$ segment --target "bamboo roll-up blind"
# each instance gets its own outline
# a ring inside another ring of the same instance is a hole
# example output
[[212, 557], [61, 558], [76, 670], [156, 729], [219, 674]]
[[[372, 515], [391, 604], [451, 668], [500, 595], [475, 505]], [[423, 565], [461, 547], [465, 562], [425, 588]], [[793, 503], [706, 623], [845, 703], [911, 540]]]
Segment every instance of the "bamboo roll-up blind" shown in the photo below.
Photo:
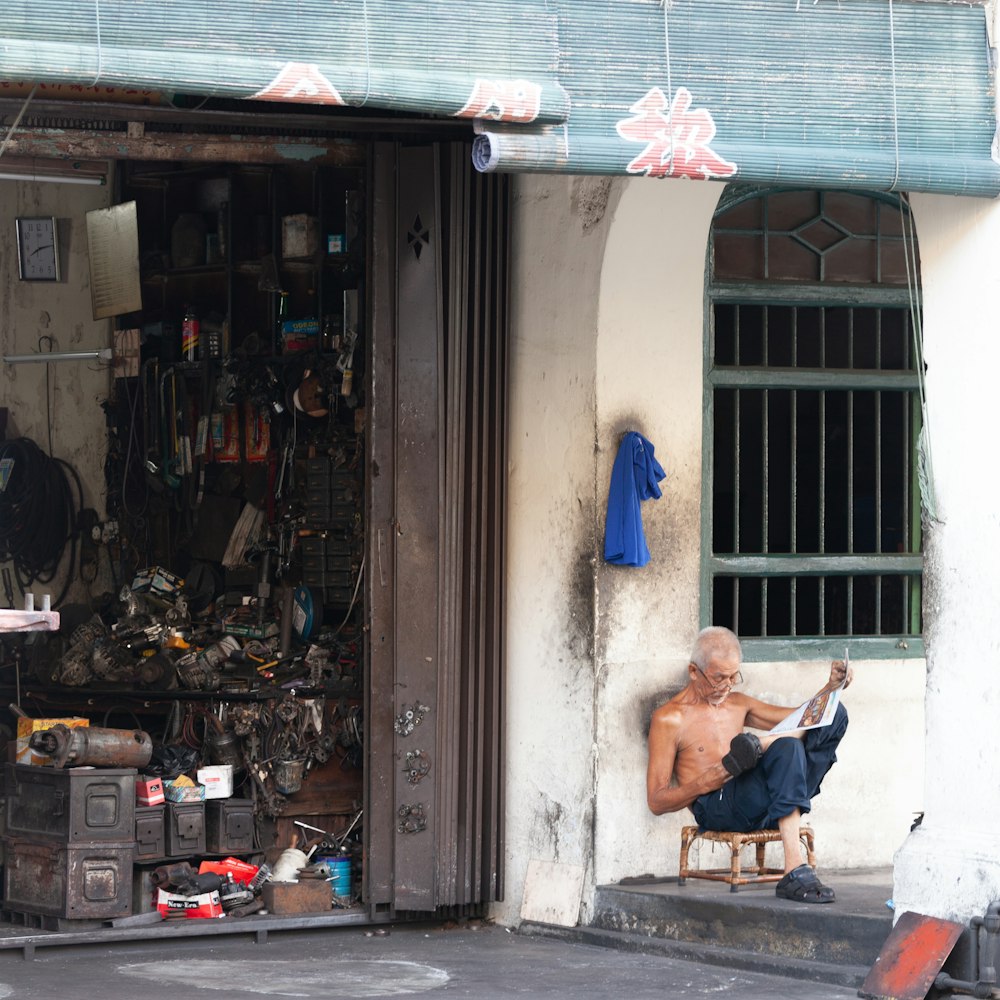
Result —
[[479, 129], [473, 160], [480, 171], [531, 171], [709, 178], [755, 183], [992, 195], [1000, 194], [1000, 164], [991, 154], [998, 128], [987, 7], [979, 3], [920, 0], [469, 0], [463, 3], [426, 0], [171, 0], [7, 0], [0, 15], [0, 79], [139, 87], [174, 93], [265, 99], [475, 119]]
[[476, 0], [453, 3], [407, 0], [165, 0], [103, 0], [99, 3], [74, 0], [5, 0], [0, 18], [0, 79], [116, 86], [144, 86], [168, 92], [355, 106], [430, 114], [477, 116], [518, 121], [561, 121], [568, 115], [568, 98], [557, 82], [557, 22], [545, 0], [519, 0], [515, 5]]
[[627, 0], [611, 5], [601, 0], [560, 5], [560, 79], [572, 97], [572, 113], [567, 125], [512, 126], [481, 122], [473, 159], [480, 170], [526, 171], [704, 177], [762, 183], [939, 191], [993, 196], [1000, 191], [1000, 166], [990, 156], [997, 125], [985, 10], [979, 5], [880, 0], [697, 0]]

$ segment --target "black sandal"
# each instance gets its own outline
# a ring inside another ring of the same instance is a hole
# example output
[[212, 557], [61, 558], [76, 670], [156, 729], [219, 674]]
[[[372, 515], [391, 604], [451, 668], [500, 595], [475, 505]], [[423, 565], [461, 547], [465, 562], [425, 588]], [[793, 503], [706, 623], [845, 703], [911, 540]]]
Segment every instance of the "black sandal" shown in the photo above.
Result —
[[798, 902], [815, 903], [827, 903], [836, 901], [834, 890], [821, 882], [812, 868], [808, 864], [803, 864], [783, 876], [775, 888], [776, 896]]

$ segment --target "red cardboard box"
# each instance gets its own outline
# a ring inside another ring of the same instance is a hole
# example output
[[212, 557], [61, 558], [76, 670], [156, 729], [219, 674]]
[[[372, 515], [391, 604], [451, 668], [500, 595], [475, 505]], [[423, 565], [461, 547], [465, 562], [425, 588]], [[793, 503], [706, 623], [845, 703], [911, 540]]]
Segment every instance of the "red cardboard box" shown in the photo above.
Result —
[[254, 879], [260, 870], [258, 866], [232, 857], [229, 857], [219, 861], [207, 860], [201, 861], [198, 870], [198, 874], [212, 873], [224, 876], [231, 875], [235, 882], [249, 883]]
[[152, 806], [164, 803], [165, 799], [162, 778], [148, 778], [146, 779], [136, 779], [135, 785], [136, 795], [136, 804], [142, 806]]
[[165, 918], [222, 918], [224, 914], [218, 891], [191, 896], [187, 896], [168, 892], [158, 888], [156, 900], [156, 907], [161, 916]]

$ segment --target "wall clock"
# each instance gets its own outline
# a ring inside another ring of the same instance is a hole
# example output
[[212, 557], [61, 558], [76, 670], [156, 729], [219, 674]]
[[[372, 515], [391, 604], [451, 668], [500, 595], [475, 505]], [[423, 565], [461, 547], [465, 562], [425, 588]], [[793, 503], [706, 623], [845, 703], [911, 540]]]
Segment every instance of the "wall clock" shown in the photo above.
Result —
[[60, 281], [57, 220], [52, 217], [27, 217], [16, 219], [19, 272], [20, 279], [27, 281]]

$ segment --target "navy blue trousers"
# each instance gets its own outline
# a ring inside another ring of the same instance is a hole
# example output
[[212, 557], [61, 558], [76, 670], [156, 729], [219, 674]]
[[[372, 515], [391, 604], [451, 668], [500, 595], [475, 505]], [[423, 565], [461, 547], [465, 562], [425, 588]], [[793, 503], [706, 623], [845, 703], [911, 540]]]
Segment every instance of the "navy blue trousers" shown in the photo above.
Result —
[[830, 726], [806, 731], [802, 739], [788, 737], [775, 740], [753, 768], [728, 782], [720, 790], [700, 796], [690, 807], [701, 830], [745, 832], [775, 828], [779, 820], [797, 808], [803, 813], [810, 812], [812, 799], [819, 793], [822, 780], [836, 760], [836, 749], [847, 728], [849, 716], [841, 703]]

